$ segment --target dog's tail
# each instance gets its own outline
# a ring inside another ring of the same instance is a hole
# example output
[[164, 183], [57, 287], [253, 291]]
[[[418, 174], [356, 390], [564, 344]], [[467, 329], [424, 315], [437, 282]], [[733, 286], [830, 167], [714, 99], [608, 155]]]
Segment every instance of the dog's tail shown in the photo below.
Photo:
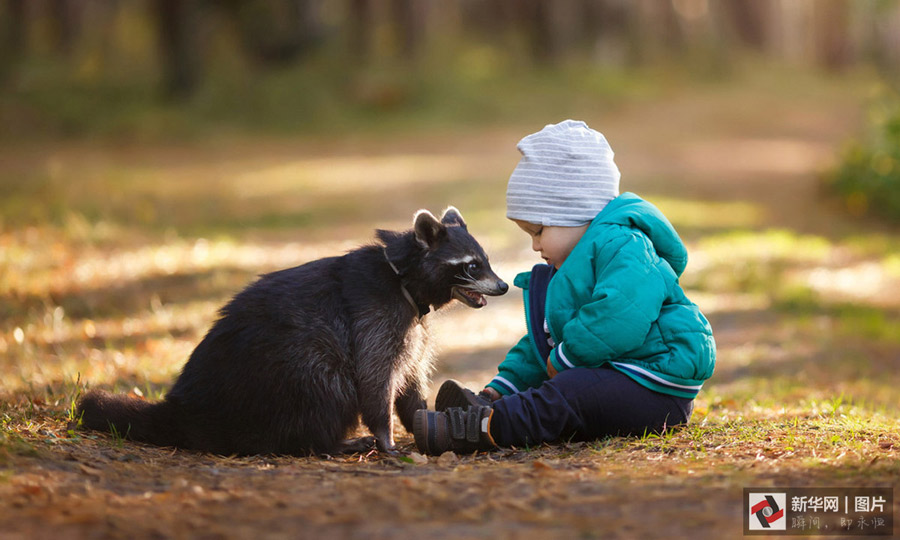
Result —
[[100, 431], [110, 432], [119, 437], [161, 446], [181, 446], [179, 432], [172, 409], [172, 404], [166, 401], [153, 403], [119, 394], [114, 394], [94, 389], [83, 396], [76, 409], [76, 418], [80, 418], [84, 428]]

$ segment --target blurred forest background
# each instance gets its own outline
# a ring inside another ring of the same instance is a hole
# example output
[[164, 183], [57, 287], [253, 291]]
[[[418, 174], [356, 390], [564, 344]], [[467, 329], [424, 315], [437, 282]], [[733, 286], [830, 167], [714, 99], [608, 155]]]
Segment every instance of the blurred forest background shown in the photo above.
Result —
[[[371, 123], [503, 121], [533, 112], [543, 117], [563, 109], [553, 101], [569, 101], [575, 96], [610, 99], [696, 78], [711, 80], [727, 78], [748, 61], [839, 73], [870, 66], [895, 83], [900, 61], [900, 3], [888, 0], [338, 0], [3, 0], [0, 4], [0, 133], [3, 137], [97, 135], [144, 137], [195, 135], [210, 126], [265, 129], [290, 132], [361, 127]], [[656, 69], [652, 77], [639, 77], [645, 69]]]

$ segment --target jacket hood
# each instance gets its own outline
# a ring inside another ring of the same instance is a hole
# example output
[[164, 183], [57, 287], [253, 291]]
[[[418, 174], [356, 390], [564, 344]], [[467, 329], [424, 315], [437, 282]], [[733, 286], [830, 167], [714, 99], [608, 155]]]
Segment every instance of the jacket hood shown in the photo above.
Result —
[[658, 255], [669, 263], [676, 275], [680, 276], [686, 268], [688, 260], [687, 249], [670, 222], [656, 207], [633, 193], [627, 192], [609, 202], [593, 221], [592, 226], [599, 223], [621, 225], [637, 229], [644, 233], [651, 241]]

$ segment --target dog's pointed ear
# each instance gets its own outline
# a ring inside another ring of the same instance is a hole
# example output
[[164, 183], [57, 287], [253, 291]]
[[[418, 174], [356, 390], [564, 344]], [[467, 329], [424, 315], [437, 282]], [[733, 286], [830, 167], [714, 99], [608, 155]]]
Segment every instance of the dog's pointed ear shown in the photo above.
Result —
[[444, 212], [440, 222], [447, 226], [458, 226], [464, 229], [468, 228], [459, 210], [452, 206], [449, 206]]
[[446, 236], [446, 228], [432, 213], [427, 210], [419, 210], [414, 217], [414, 229], [415, 237], [419, 244], [428, 249], [433, 249], [445, 234]]

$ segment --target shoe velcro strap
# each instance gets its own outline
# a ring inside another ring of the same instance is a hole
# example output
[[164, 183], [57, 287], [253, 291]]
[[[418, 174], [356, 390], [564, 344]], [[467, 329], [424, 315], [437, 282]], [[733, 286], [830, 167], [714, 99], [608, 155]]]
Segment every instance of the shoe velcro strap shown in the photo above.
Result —
[[472, 406], [467, 409], [466, 426], [466, 440], [473, 443], [478, 443], [480, 439], [480, 431], [481, 407], [476, 406]]
[[492, 407], [493, 402], [490, 398], [490, 394], [488, 394], [486, 390], [482, 390], [482, 391], [478, 393], [475, 397], [478, 402], [482, 406]]
[[462, 408], [452, 407], [445, 411], [448, 417], [450, 425], [450, 435], [452, 439], [460, 440], [466, 437], [466, 430], [464, 414], [465, 414]]

